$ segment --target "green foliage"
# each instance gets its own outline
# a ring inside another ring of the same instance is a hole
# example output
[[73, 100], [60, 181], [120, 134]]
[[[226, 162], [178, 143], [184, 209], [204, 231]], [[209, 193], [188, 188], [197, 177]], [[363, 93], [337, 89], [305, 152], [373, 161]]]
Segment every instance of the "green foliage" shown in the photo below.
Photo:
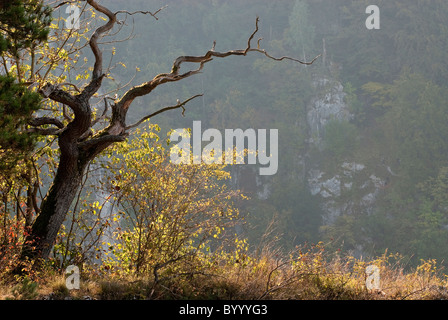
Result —
[[444, 259], [448, 254], [446, 246], [448, 239], [448, 230], [445, 228], [448, 223], [448, 211], [447, 213], [448, 193], [448, 171], [447, 167], [442, 167], [435, 178], [430, 178], [419, 186], [422, 195], [419, 207], [416, 211], [415, 220], [415, 231], [417, 234], [411, 242], [411, 247], [418, 257], [422, 259], [436, 259], [440, 261]]
[[2, 166], [8, 166], [8, 160], [17, 156], [16, 154], [11, 154], [11, 152], [29, 152], [34, 148], [36, 141], [36, 136], [24, 131], [28, 123], [31, 119], [33, 112], [39, 109], [41, 98], [39, 94], [28, 91], [24, 85], [16, 83], [14, 78], [9, 76], [0, 76], [0, 113], [1, 117], [0, 122], [0, 155], [3, 160]]
[[12, 290], [13, 295], [15, 300], [30, 300], [35, 299], [38, 295], [37, 288], [38, 290], [38, 283], [34, 281], [27, 277], [24, 277], [21, 282], [22, 283], [17, 284]]
[[[436, 257], [443, 261], [447, 255], [444, 244], [448, 233], [444, 227], [445, 214], [442, 208], [434, 205], [432, 192], [437, 184], [427, 184], [435, 178], [441, 183], [443, 175], [442, 168], [447, 166], [447, 147], [446, 142], [448, 138], [446, 105], [447, 97], [443, 88], [423, 75], [404, 70], [391, 84], [380, 82], [368, 82], [362, 86], [361, 98], [369, 108], [364, 108], [367, 121], [363, 130], [366, 136], [352, 156], [371, 160], [371, 165], [383, 167], [388, 184], [376, 202], [376, 209], [371, 216], [351, 218], [352, 226], [346, 221], [339, 221], [336, 229], [346, 230], [346, 244], [362, 242], [369, 251], [376, 252], [389, 248], [410, 256], [425, 258]], [[335, 144], [344, 146], [344, 139], [333, 139]], [[411, 263], [417, 263], [419, 258], [412, 258]]]
[[14, 58], [19, 58], [19, 53], [21, 49], [34, 47], [39, 42], [45, 41], [48, 37], [49, 31], [48, 27], [50, 23], [52, 10], [49, 6], [44, 6], [43, 1], [39, 0], [12, 0], [0, 2], [0, 53], [9, 52]]
[[291, 45], [293, 49], [297, 52], [301, 52], [302, 54], [301, 58], [305, 61], [314, 58], [314, 55], [311, 58], [310, 51], [314, 51], [314, 27], [309, 21], [309, 11], [307, 1], [300, 0], [296, 0], [292, 9], [292, 11], [289, 17], [289, 28], [287, 32], [286, 42]]
[[311, 196], [305, 185], [292, 180], [276, 179], [270, 186], [270, 193], [268, 199], [254, 201], [250, 199], [245, 207], [250, 213], [246, 219], [250, 229], [248, 236], [249, 242], [253, 247], [257, 247], [261, 246], [260, 239], [269, 238], [264, 241], [273, 240], [276, 244], [285, 250], [289, 250], [300, 244], [307, 243], [313, 243], [319, 240], [318, 231], [321, 221], [322, 212], [317, 199]]
[[345, 100], [345, 101], [349, 108], [350, 112], [350, 113], [354, 115], [354, 121], [356, 125], [360, 125], [364, 124], [367, 119], [367, 115], [366, 111], [362, 102], [359, 98], [355, 87], [349, 82], [347, 82], [344, 86], [344, 92], [346, 93]]
[[347, 121], [331, 120], [326, 124], [325, 129], [325, 135], [324, 140], [325, 148], [329, 153], [329, 155], [334, 157], [338, 160], [344, 160], [345, 157], [349, 157], [357, 147], [358, 137], [358, 131], [356, 126]]
[[6, 65], [7, 57], [11, 57], [15, 62], [18, 69], [21, 51], [34, 47], [40, 43], [47, 40], [51, 15], [51, 9], [43, 5], [43, 1], [35, 0], [15, 0], [0, 3], [0, 53], [2, 54], [4, 71], [7, 75], [0, 75], [0, 114], [1, 118], [0, 127], [0, 156], [2, 160], [1, 170], [11, 169], [22, 153], [30, 152], [34, 148], [37, 137], [24, 131], [34, 111], [40, 109], [40, 95], [29, 91], [23, 83], [19, 70], [17, 70], [17, 79], [8, 72]]

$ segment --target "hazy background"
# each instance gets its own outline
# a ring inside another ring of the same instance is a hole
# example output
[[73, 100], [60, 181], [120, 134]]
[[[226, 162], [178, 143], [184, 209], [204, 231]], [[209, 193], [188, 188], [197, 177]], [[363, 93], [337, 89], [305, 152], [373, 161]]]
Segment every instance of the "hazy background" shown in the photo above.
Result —
[[115, 44], [116, 54], [113, 61], [125, 63], [113, 71], [114, 82], [107, 84], [110, 88], [126, 83], [136, 74], [133, 85], [149, 80], [159, 73], [170, 71], [173, 60], [180, 55], [203, 55], [216, 40], [216, 50], [244, 49], [255, 26], [256, 15], [260, 17], [260, 30], [256, 37], [264, 37], [260, 46], [276, 57], [286, 55], [309, 61], [319, 54], [324, 54], [311, 66], [306, 67], [290, 61], [275, 62], [255, 52], [245, 57], [217, 58], [205, 66], [203, 73], [178, 83], [161, 86], [153, 93], [135, 101], [129, 114], [129, 123], [161, 107], [175, 104], [177, 99], [184, 100], [200, 92], [205, 96], [189, 103], [184, 118], [178, 110], [153, 118], [164, 130], [191, 127], [193, 120], [201, 120], [203, 129], [248, 128], [279, 129], [279, 170], [275, 176], [260, 177], [255, 166], [232, 166], [232, 186], [244, 190], [251, 199], [238, 204], [247, 222], [239, 231], [245, 233], [255, 246], [273, 220], [278, 244], [287, 250], [299, 244], [323, 241], [331, 247], [360, 256], [374, 256], [388, 251], [402, 253], [412, 265], [423, 259], [433, 258], [442, 261], [448, 259], [448, 129], [447, 80], [448, 2], [441, 0], [414, 0], [374, 1], [380, 10], [380, 30], [368, 30], [364, 24], [368, 16], [365, 11], [370, 1], [317, 0], [273, 1], [188, 0], [156, 1], [138, 0], [126, 1], [110, 0], [101, 2], [115, 10], [156, 10], [168, 4], [158, 15], [159, 21], [148, 15], [132, 15], [118, 37], [123, 39], [133, 32], [132, 40]]

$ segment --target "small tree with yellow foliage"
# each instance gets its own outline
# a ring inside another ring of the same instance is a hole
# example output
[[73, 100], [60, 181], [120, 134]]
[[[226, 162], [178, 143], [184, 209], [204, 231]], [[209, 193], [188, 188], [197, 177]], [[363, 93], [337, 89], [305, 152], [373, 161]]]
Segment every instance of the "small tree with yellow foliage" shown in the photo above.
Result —
[[122, 156], [112, 158], [112, 175], [109, 180], [110, 188], [116, 192], [115, 200], [121, 212], [116, 234], [116, 242], [111, 248], [109, 264], [119, 270], [137, 275], [153, 274], [157, 281], [160, 272], [175, 273], [196, 272], [198, 267], [205, 263], [197, 263], [202, 259], [207, 259], [208, 252], [216, 250], [218, 245], [216, 239], [220, 239], [220, 248], [225, 238], [234, 240], [235, 226], [240, 220], [238, 210], [234, 208], [233, 201], [242, 196], [239, 191], [230, 190], [225, 183], [231, 176], [224, 170], [225, 165], [203, 163], [195, 165], [174, 164], [169, 159], [170, 154], [165, 145], [170, 141], [160, 141], [158, 134], [158, 126], [149, 124], [145, 129], [137, 129], [132, 140], [115, 146], [114, 152]]

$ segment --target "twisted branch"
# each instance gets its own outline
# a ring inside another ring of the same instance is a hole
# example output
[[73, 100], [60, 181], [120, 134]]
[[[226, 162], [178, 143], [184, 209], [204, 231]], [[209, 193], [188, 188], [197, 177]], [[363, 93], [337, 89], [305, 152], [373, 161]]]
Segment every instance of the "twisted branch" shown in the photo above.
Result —
[[36, 127], [44, 125], [54, 125], [61, 129], [64, 127], [63, 123], [59, 120], [55, 118], [45, 117], [40, 117], [32, 119], [29, 123], [30, 126]]
[[[146, 95], [150, 93], [158, 86], [164, 83], [171, 82], [175, 82], [184, 79], [201, 72], [204, 66], [207, 62], [212, 61], [214, 57], [223, 58], [234, 55], [245, 56], [250, 52], [257, 52], [262, 53], [269, 58], [277, 61], [281, 61], [286, 59], [306, 65], [312, 64], [320, 55], [315, 57], [311, 62], [304, 62], [298, 59], [286, 56], [276, 58], [267, 53], [265, 49], [260, 49], [260, 38], [257, 43], [257, 48], [252, 48], [251, 43], [255, 35], [259, 30], [259, 19], [257, 16], [254, 30], [248, 39], [246, 49], [233, 50], [222, 52], [215, 51], [216, 42], [213, 43], [212, 49], [207, 52], [202, 56], [179, 56], [174, 62], [170, 73], [163, 73], [156, 76], [151, 80], [139, 86], [133, 87], [124, 94], [121, 99], [117, 101], [114, 109], [118, 110], [122, 113], [120, 118], [123, 118], [134, 99], [140, 96]], [[183, 62], [195, 63], [199, 63], [199, 67], [182, 74], [179, 73], [181, 66]]]
[[88, 4], [92, 6], [96, 10], [106, 15], [109, 19], [107, 23], [97, 28], [91, 37], [89, 43], [90, 47], [95, 58], [95, 61], [92, 74], [92, 80], [86, 87], [83, 91], [82, 94], [87, 96], [89, 98], [95, 93], [97, 92], [101, 85], [102, 80], [106, 74], [103, 74], [103, 57], [102, 52], [99, 48], [98, 43], [99, 38], [104, 34], [112, 29], [115, 23], [117, 22], [115, 14], [107, 8], [99, 4], [94, 0], [87, 0]]

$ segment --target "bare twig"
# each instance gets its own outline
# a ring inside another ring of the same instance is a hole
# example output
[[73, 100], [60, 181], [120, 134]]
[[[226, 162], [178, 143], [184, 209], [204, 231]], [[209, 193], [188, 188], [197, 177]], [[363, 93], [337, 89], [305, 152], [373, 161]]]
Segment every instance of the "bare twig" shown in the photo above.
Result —
[[107, 112], [109, 108], [108, 107], [108, 100], [107, 102], [108, 97], [105, 97], [103, 98], [104, 102], [104, 109], [100, 117], [99, 117], [93, 121], [91, 127], [92, 127], [99, 122], [105, 119], [106, 117]]
[[148, 119], [166, 111], [175, 109], [182, 108], [182, 115], [184, 115], [185, 110], [184, 105], [195, 98], [203, 96], [203, 94], [198, 94], [182, 102], [179, 101], [176, 105], [171, 106], [160, 109], [159, 110], [144, 117], [137, 122], [133, 124], [126, 127], [125, 129], [128, 130], [136, 127]]
[[274, 272], [278, 270], [282, 267], [289, 264], [291, 262], [289, 261], [288, 261], [280, 263], [280, 259], [276, 261], [276, 266], [269, 272], [268, 277], [266, 284], [266, 288], [265, 292], [256, 300], [260, 300], [262, 299], [271, 293], [282, 288], [295, 281], [297, 280], [290, 280], [294, 278], [293, 277], [289, 279], [283, 283], [273, 287], [270, 287], [271, 283], [271, 278]]
[[66, 4], [73, 4], [79, 2], [77, 1], [64, 1], [58, 4], [53, 7], [54, 10], [57, 9], [62, 6]]
[[157, 263], [154, 267], [153, 271], [154, 279], [154, 285], [158, 283], [159, 281], [159, 279], [158, 270], [170, 264], [178, 261], [186, 257], [189, 254], [185, 254], [169, 260], [163, 263]]
[[122, 10], [115, 12], [115, 16], [116, 15], [120, 13], [123, 13], [128, 15], [141, 14], [148, 14], [150, 15], [157, 20], [158, 20], [157, 14], [168, 6], [169, 5], [165, 5], [153, 13], [154, 12], [148, 11], [141, 11], [129, 12], [125, 10]]
[[81, 91], [76, 85], [71, 83], [66, 82], [61, 84], [58, 86], [62, 86], [66, 85], [74, 87], [74, 88], [77, 92], [81, 92]]

